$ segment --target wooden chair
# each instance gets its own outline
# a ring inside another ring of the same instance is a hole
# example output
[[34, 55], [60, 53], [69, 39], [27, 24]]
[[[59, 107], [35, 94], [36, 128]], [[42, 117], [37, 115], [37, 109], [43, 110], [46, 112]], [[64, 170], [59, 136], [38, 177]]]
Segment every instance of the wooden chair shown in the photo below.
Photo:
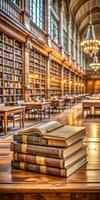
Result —
[[[13, 128], [15, 128], [15, 123], [16, 121], [20, 121], [20, 129], [21, 127], [21, 116], [18, 112], [17, 110], [16, 113], [13, 113], [9, 114], [8, 119], [8, 121], [12, 121], [13, 123]], [[22, 106], [23, 105], [25, 101], [23, 100], [19, 101], [17, 103], [18, 106]]]
[[[31, 108], [32, 107], [28, 106], [25, 108], [25, 114], [29, 116], [26, 118], [30, 119], [31, 117], [34, 118], [34, 114], [36, 113], [36, 110]], [[17, 102], [18, 107], [19, 106], [21, 106], [25, 105], [25, 100], [21, 100]]]
[[9, 114], [9, 116], [7, 118], [8, 121], [6, 122], [12, 121], [13, 123], [13, 128], [15, 128], [15, 123], [16, 121], [20, 121], [20, 129], [22, 125], [21, 122], [21, 116], [18, 112], [17, 110], [16, 113], [13, 113]]
[[82, 112], [84, 118], [84, 111], [86, 111], [86, 116], [91, 113], [91, 106], [85, 105], [83, 108], [83, 114]]

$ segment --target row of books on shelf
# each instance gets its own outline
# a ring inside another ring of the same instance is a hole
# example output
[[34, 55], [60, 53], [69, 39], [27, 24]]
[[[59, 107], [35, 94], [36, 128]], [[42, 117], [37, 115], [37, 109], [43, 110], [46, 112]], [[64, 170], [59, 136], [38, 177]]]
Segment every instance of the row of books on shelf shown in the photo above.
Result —
[[2, 95], [2, 91], [3, 92], [1, 87], [0, 90], [0, 95]]
[[20, 55], [18, 56], [22, 56], [22, 49], [16, 49], [15, 47], [15, 54]]
[[15, 68], [22, 69], [22, 64], [20, 63], [15, 61]]
[[0, 80], [0, 87], [2, 87], [2, 80]]
[[16, 69], [15, 68], [14, 73], [17, 74], [21, 75], [22, 73], [22, 69]]
[[5, 58], [4, 59], [4, 65], [6, 65], [10, 67], [14, 67], [14, 61], [11, 61]]
[[0, 42], [0, 48], [2, 48], [2, 45], [3, 47], [1, 40]]
[[22, 94], [22, 89], [16, 89], [16, 94]]
[[8, 88], [10, 89], [6, 88], [8, 89], [4, 89], [3, 92], [4, 95], [14, 95], [14, 89]]
[[4, 51], [7, 51], [8, 53], [8, 51], [13, 53], [14, 52], [14, 48], [13, 47], [8, 45], [9, 44], [4, 44]]
[[22, 76], [15, 76], [15, 81], [23, 82], [21, 81], [23, 80]]
[[4, 74], [3, 76], [4, 80], [8, 80], [13, 81], [13, 75], [11, 74]]
[[4, 87], [13, 88], [14, 87], [14, 83], [13, 82], [5, 81], [4, 82]]
[[0, 72], [0, 79], [2, 79], [2, 72]]
[[[16, 82], [4, 81], [4, 87], [8, 88], [6, 87], [11, 88], [19, 88], [17, 89], [22, 88], [22, 83], [18, 82]], [[2, 81], [0, 81], [1, 86], [2, 85]]]
[[23, 100], [23, 96], [16, 96], [15, 101], [18, 101]]
[[14, 102], [14, 97], [13, 96], [11, 97], [12, 96], [8, 96], [3, 98], [4, 103], [9, 102]]
[[3, 52], [2, 53], [2, 49], [0, 49], [0, 56], [2, 56]]
[[12, 73], [13, 75], [14, 71], [14, 68], [6, 66], [4, 66], [4, 72], [7, 73], [5, 72]]
[[22, 56], [15, 54], [15, 60], [22, 62]]
[[15, 81], [22, 81], [22, 76], [13, 75], [11, 74], [6, 74], [6, 72], [3, 76], [4, 80]]
[[14, 59], [14, 54], [9, 52], [8, 54], [8, 52], [4, 52], [3, 56], [4, 54], [4, 60], [5, 58], [8, 59]]

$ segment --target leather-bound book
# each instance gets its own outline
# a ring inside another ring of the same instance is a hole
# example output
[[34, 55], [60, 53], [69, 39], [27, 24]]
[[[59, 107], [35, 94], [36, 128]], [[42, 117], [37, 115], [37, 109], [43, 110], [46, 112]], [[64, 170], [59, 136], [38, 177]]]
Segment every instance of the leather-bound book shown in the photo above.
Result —
[[40, 165], [44, 165], [52, 167], [61, 168], [65, 168], [69, 166], [70, 165], [75, 162], [82, 157], [84, 157], [86, 154], [86, 145], [84, 146], [78, 150], [76, 151], [72, 154], [64, 159], [60, 159], [48, 157], [33, 155], [27, 154], [17, 153], [13, 153], [13, 160], [21, 162], [31, 163]]
[[73, 153], [79, 149], [83, 146], [83, 141], [81, 140], [79, 140], [72, 145], [66, 148], [67, 147], [53, 147], [47, 146], [33, 145], [21, 143], [16, 142], [12, 142], [11, 145], [11, 150], [18, 153], [30, 154], [32, 155], [45, 156], [59, 158], [65, 158]]
[[45, 123], [41, 123], [34, 126], [20, 131], [16, 134], [14, 134], [13, 139], [18, 142], [23, 143], [32, 144], [49, 146], [66, 147], [70, 146], [71, 145], [80, 139], [83, 139], [86, 135], [86, 128], [82, 127], [73, 126], [69, 126], [65, 124], [62, 124], [56, 121], [52, 121], [52, 122]]
[[69, 176], [85, 164], [87, 163], [87, 157], [85, 156], [81, 158], [72, 164], [70, 165], [66, 168], [61, 169], [59, 168], [49, 167], [41, 165], [32, 164], [24, 162], [20, 162], [18, 161], [12, 160], [12, 164], [11, 162], [12, 167], [16, 168], [17, 169], [21, 169], [29, 171], [34, 172], [45, 174], [53, 175], [58, 176], [67, 177]]

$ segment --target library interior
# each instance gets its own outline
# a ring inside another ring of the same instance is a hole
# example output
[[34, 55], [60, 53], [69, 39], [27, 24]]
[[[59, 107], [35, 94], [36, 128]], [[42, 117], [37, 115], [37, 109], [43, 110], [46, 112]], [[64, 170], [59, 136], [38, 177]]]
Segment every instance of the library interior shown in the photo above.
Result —
[[0, 200], [93, 200], [100, 200], [100, 0], [0, 0]]

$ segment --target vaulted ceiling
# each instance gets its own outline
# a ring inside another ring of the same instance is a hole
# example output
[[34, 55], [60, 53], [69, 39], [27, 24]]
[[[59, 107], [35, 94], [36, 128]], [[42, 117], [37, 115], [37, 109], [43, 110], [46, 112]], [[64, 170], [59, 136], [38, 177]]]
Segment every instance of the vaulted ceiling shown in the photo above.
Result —
[[90, 10], [90, 5], [91, 7], [92, 19], [93, 25], [94, 23], [96, 36], [99, 40], [100, 38], [100, 0], [70, 0], [70, 8], [73, 15], [75, 19], [76, 23], [79, 28], [80, 33], [82, 34], [84, 33], [89, 22]]

